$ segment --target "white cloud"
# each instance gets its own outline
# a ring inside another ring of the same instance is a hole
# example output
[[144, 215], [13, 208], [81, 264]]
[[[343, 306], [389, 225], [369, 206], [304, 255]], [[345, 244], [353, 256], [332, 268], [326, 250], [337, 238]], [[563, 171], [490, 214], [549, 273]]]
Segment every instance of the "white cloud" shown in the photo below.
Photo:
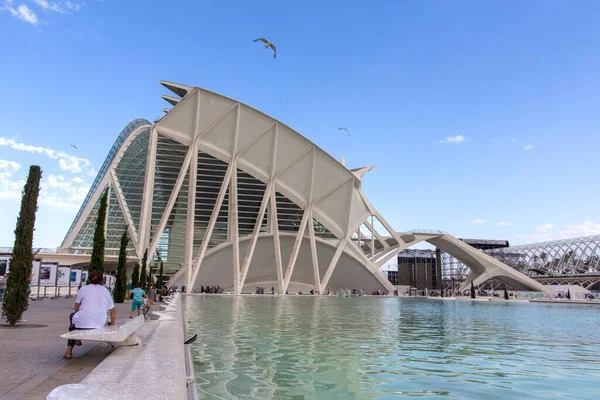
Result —
[[18, 181], [12, 180], [12, 172], [7, 171], [3, 172], [0, 172], [0, 200], [10, 200], [17, 201], [21, 199], [21, 192], [25, 182], [24, 180]]
[[82, 0], [81, 3], [77, 3], [69, 1], [67, 1], [66, 0], [65, 5], [68, 9], [76, 12], [80, 10], [83, 6], [85, 4]]
[[85, 167], [85, 169], [91, 168], [91, 163], [86, 159], [70, 155], [61, 151], [57, 151], [52, 149], [20, 143], [8, 138], [0, 137], [0, 146], [6, 146], [15, 150], [41, 154], [43, 154], [53, 159], [59, 159], [59, 167], [64, 170], [74, 173], [81, 173]]
[[466, 139], [467, 138], [461, 135], [457, 135], [457, 136], [448, 137], [445, 139], [439, 140], [435, 143], [444, 144], [442, 143], [454, 144], [458, 144], [464, 142]]
[[73, 178], [69, 181], [76, 183], [83, 183], [84, 181], [85, 180], [81, 177], [80, 176]]
[[18, 163], [13, 161], [3, 160], [0, 159], [0, 169], [4, 169], [17, 170], [21, 168], [21, 165]]
[[566, 238], [570, 238], [596, 235], [600, 235], [600, 223], [595, 223], [591, 221], [587, 220], [577, 224], [567, 224], [564, 229], [560, 231], [561, 237]]
[[485, 220], [480, 218], [476, 218], [471, 221], [471, 224], [483, 224], [487, 221]]
[[522, 148], [527, 151], [534, 149], [532, 148], [534, 147], [530, 144], [526, 145]]
[[65, 13], [65, 10], [56, 3], [52, 3], [47, 1], [48, 0], [33, 0], [31, 1], [40, 7], [46, 12], [51, 11], [63, 14]]
[[509, 226], [512, 224], [509, 222], [498, 222], [496, 225], [500, 227]]
[[547, 232], [553, 228], [553, 224], [549, 223], [548, 223], [546, 224], [545, 224], [538, 226], [535, 228], [537, 232], [541, 232], [543, 233]]
[[87, 176], [94, 177], [98, 174], [97, 173], [93, 167], [87, 172]]
[[12, 15], [17, 18], [25, 22], [29, 23], [33, 25], [37, 25], [39, 21], [37, 16], [28, 6], [23, 4], [18, 6], [16, 9], [12, 7], [12, 1], [8, 1], [4, 0], [4, 5], [0, 9], [0, 11], [8, 11]]

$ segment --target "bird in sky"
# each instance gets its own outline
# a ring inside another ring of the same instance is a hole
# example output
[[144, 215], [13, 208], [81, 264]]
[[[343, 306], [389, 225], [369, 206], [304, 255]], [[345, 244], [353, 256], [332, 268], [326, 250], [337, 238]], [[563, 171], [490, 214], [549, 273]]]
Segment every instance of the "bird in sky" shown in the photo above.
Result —
[[77, 146], [73, 145], [72, 143], [71, 146], [76, 149], [78, 149]]
[[256, 42], [260, 41], [264, 43], [265, 44], [265, 48], [271, 48], [273, 51], [274, 58], [276, 59], [276, 48], [272, 43], [271, 41], [264, 38], [260, 38], [256, 39], [252, 42]]
[[341, 127], [343, 128], [338, 128], [338, 130], [343, 130], [347, 132], [348, 136], [350, 136], [350, 134], [347, 128], [345, 128]]

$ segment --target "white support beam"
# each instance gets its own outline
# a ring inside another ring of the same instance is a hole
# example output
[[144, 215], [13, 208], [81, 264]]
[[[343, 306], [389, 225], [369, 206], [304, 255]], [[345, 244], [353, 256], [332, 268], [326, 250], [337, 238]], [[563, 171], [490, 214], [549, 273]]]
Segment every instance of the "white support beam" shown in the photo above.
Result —
[[[371, 260], [374, 260], [375, 258], [375, 247], [374, 242], [375, 236], [371, 230]], [[371, 226], [373, 223], [373, 219], [374, 219], [373, 215], [371, 215]], [[368, 221], [365, 221], [365, 223], [368, 223]]]
[[108, 222], [110, 214], [110, 207], [111, 195], [112, 183], [112, 179], [109, 178], [108, 186], [106, 190], [107, 190], [107, 205], [104, 224], [104, 236], [106, 239], [108, 228]]
[[[371, 233], [371, 234], [375, 236], [385, 249], [390, 249], [389, 245], [381, 235], [375, 230], [374, 225], [373, 225], [367, 221], [363, 222], [367, 228]], [[372, 221], [374, 221], [373, 215], [372, 217]]]
[[313, 268], [314, 282], [315, 287], [321, 294], [320, 287], [321, 289], [320, 273], [319, 269], [318, 258], [314, 228], [312, 208], [309, 216], [310, 220], [310, 226], [308, 227], [309, 231], [309, 237], [311, 249], [311, 255]]
[[147, 160], [144, 181], [144, 186], [142, 198], [142, 202], [139, 227], [138, 231], [139, 233], [137, 255], [141, 259], [145, 248], [147, 248], [149, 244], [149, 236], [151, 223], [154, 188], [155, 168], [157, 149], [157, 145], [158, 133], [155, 126], [151, 131], [149, 139]]
[[215, 206], [212, 212], [210, 220], [205, 232], [203, 239], [192, 273], [191, 285], [194, 285], [202, 262], [206, 252], [215, 225], [225, 196], [230, 183], [233, 170], [233, 165], [231, 162], [228, 166], [226, 173], [221, 186], [220, 191], [216, 200]]
[[238, 208], [238, 198], [237, 194], [238, 189], [237, 184], [238, 180], [237, 167], [236, 159], [232, 160], [233, 168], [233, 172], [231, 178], [231, 182], [229, 194], [229, 239], [232, 243], [232, 261], [233, 271], [234, 293], [238, 293], [242, 291], [239, 287], [240, 281], [240, 258], [239, 243]]
[[191, 279], [192, 275], [193, 253], [193, 249], [195, 233], [195, 213], [196, 201], [197, 183], [198, 161], [198, 152], [196, 142], [194, 142], [192, 146], [194, 150], [190, 161], [189, 172], [189, 183], [187, 209], [186, 224], [186, 234], [185, 247], [184, 266], [186, 277], [186, 287], [188, 292], [192, 292], [192, 283]]
[[232, 263], [233, 271], [234, 293], [242, 292], [239, 287], [240, 277], [239, 225], [238, 216], [239, 213], [238, 206], [238, 184], [237, 161], [238, 142], [241, 113], [241, 106], [239, 102], [236, 111], [236, 125], [234, 135], [234, 139], [231, 164], [233, 164], [233, 170], [231, 178], [229, 201], [229, 205], [228, 209], [229, 213], [228, 223], [229, 233], [228, 231], [229, 240], [232, 241]]
[[239, 288], [240, 292], [237, 294], [240, 294], [243, 289], [250, 264], [253, 256], [261, 226], [264, 219], [265, 212], [270, 199], [271, 187], [274, 181], [270, 181], [267, 185], [265, 190], [257, 218], [254, 228], [249, 246], [241, 270], [241, 274]]
[[376, 260], [376, 264], [380, 267], [382, 266], [405, 248], [399, 246], [398, 247], [394, 249], [390, 252]]
[[[314, 237], [314, 225], [312, 221], [312, 208], [311, 201], [313, 196], [316, 152], [315, 145], [311, 146], [307, 152], [302, 153], [302, 156], [311, 150], [312, 155], [309, 177], [309, 191], [307, 201], [308, 206], [304, 211], [300, 226], [297, 234], [284, 279], [284, 293], [287, 293], [292, 274], [294, 269], [301, 244], [304, 237], [308, 221], [310, 221], [310, 228], [313, 232]], [[317, 289], [319, 286], [315, 286]]]
[[296, 262], [297, 258], [304, 235], [306, 228], [307, 223], [309, 219], [310, 214], [310, 209], [305, 209], [298, 232], [296, 236], [295, 242], [286, 271], [284, 279], [284, 284], [283, 291], [284, 295], [287, 291]]
[[358, 191], [370, 212], [377, 217], [379, 221], [390, 234], [400, 243], [405, 243], [401, 238], [399, 233], [394, 230], [391, 226], [372, 205], [362, 190]]
[[[194, 151], [194, 146], [190, 146], [188, 149], [177, 179], [160, 221], [149, 249], [148, 254], [153, 255], [155, 251], [163, 231], [170, 216], [172, 210], [180, 191], [182, 185], [191, 162], [192, 155]], [[140, 251], [143, 255], [144, 250]]]
[[127, 224], [130, 237], [133, 245], [136, 250], [136, 255], [138, 250], [138, 237], [134, 222], [132, 220], [130, 211], [114, 170], [110, 170], [112, 186], [116, 196], [118, 202], [121, 208], [122, 212]]
[[340, 241], [332, 259], [326, 272], [321, 283], [320, 290], [320, 294], [325, 289], [334, 271], [338, 261], [348, 240], [344, 238], [340, 240]]
[[271, 218], [272, 230], [274, 242], [275, 259], [275, 263], [278, 283], [278, 294], [285, 294], [284, 290], [282, 265], [281, 250], [280, 239], [279, 235], [278, 222], [275, 189], [274, 184], [271, 188], [270, 199], [271, 207], [269, 207], [269, 210]]

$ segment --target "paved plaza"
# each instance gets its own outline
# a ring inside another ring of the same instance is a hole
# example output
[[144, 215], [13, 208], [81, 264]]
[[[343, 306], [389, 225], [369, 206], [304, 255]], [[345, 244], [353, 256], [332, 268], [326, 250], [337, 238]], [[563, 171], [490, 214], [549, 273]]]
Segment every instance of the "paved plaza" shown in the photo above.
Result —
[[[60, 385], [79, 382], [113, 351], [105, 342], [88, 342], [74, 349], [72, 361], [61, 358], [66, 350], [66, 341], [59, 336], [68, 331], [68, 318], [73, 309], [74, 298], [67, 299], [63, 298], [52, 300], [47, 298], [40, 301], [30, 301], [29, 309], [24, 313], [25, 322], [22, 327], [12, 328], [6, 327], [4, 320], [0, 329], [0, 369], [2, 373], [0, 383], [0, 397], [4, 400], [27, 399], [44, 399], [51, 390]], [[131, 302], [116, 305], [118, 319], [128, 318]], [[43, 327], [32, 327], [40, 324]]]

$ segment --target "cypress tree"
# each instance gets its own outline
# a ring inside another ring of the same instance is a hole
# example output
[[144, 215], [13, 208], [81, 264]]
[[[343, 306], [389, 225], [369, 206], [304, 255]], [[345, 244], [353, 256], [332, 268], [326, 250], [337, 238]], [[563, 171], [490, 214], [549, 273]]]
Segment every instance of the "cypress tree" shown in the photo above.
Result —
[[476, 298], [475, 289], [473, 282], [472, 280], [471, 283], [471, 298], [474, 299]]
[[509, 300], [509, 296], [506, 286], [504, 289], [504, 298], [505, 300]]
[[153, 278], [154, 268], [150, 266], [149, 270], [147, 286], [146, 292], [147, 290], [147, 292], [151, 290], [153, 286]]
[[147, 264], [147, 251], [146, 249], [143, 257], [140, 274], [140, 282], [142, 285], [142, 289], [146, 290], [147, 282], [146, 270]]
[[161, 261], [160, 263], [158, 280], [157, 283], [157, 288], [160, 290], [162, 290], [163, 286], [163, 262]]
[[104, 228], [106, 219], [107, 202], [109, 190], [107, 188], [103, 193], [100, 199], [100, 203], [96, 220], [96, 225], [94, 233], [93, 246], [89, 270], [88, 279], [92, 271], [99, 271], [104, 273], [104, 264], [105, 242]]
[[117, 271], [116, 281], [113, 293], [114, 303], [123, 303], [125, 299], [126, 289], [126, 278], [127, 245], [129, 241], [126, 227], [123, 233], [121, 240]]
[[132, 278], [131, 276], [132, 289], [136, 288], [138, 284], [139, 280], [140, 272], [140, 267], [139, 263], [136, 263], [133, 269]]
[[14, 327], [24, 311], [28, 309], [28, 290], [31, 274], [33, 257], [32, 248], [33, 236], [41, 175], [41, 170], [39, 166], [34, 165], [30, 167], [28, 178], [23, 190], [22, 196], [21, 207], [17, 220], [15, 232], [15, 240], [11, 257], [9, 262], [10, 272], [7, 281], [7, 288], [2, 305], [2, 315], [10, 325]]

